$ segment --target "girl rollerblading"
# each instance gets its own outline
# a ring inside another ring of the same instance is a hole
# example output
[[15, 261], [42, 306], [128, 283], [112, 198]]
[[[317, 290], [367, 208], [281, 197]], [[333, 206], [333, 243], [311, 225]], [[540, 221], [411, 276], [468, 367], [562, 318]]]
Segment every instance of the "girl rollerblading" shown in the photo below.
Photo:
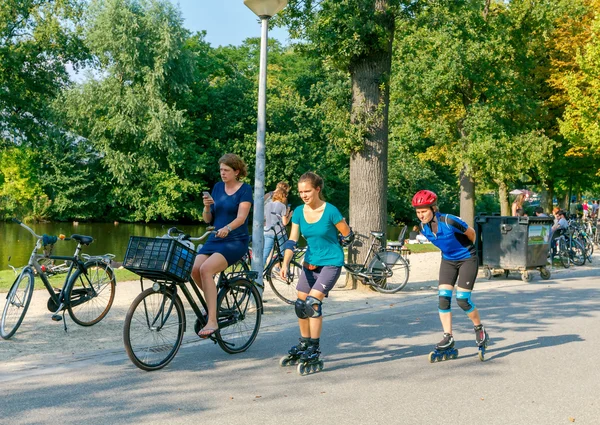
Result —
[[[292, 350], [279, 361], [282, 366], [298, 363], [298, 373], [302, 375], [323, 370], [323, 362], [319, 359], [320, 351], [319, 346], [322, 327], [322, 307], [323, 301], [338, 280], [344, 260], [344, 253], [341, 244], [352, 243], [353, 233], [336, 207], [324, 201], [322, 197], [323, 179], [315, 173], [307, 172], [300, 177], [298, 184], [298, 192], [305, 205], [295, 209], [292, 218], [292, 226], [289, 239], [284, 245], [285, 252], [280, 274], [283, 279], [287, 278], [288, 270], [295, 246], [301, 233], [307, 241], [307, 249], [305, 254], [302, 272], [297, 285], [298, 298], [294, 304], [300, 330], [301, 341], [309, 341], [307, 346], [304, 350], [302, 345]], [[338, 241], [338, 232], [343, 235]]]
[[471, 300], [471, 296], [478, 270], [478, 259], [474, 244], [476, 237], [476, 232], [457, 216], [440, 213], [437, 206], [437, 196], [434, 192], [427, 190], [421, 190], [415, 194], [412, 200], [412, 204], [421, 223], [421, 233], [433, 244], [440, 249], [442, 256], [439, 274], [438, 292], [439, 296], [439, 315], [444, 333], [444, 338], [429, 355], [430, 362], [458, 357], [458, 350], [454, 349], [454, 340], [452, 334], [452, 322], [451, 303], [453, 292], [456, 285], [456, 300], [458, 305], [467, 315], [475, 327], [477, 344], [479, 348], [479, 358], [483, 361], [486, 347], [490, 338], [481, 323], [479, 311]]

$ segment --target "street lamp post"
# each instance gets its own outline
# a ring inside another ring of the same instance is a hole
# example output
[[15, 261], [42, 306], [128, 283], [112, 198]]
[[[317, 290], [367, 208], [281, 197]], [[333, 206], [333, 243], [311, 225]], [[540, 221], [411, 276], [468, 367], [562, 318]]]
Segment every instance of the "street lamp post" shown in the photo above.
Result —
[[254, 208], [252, 234], [252, 270], [258, 271], [258, 283], [262, 284], [262, 278], [264, 263], [263, 255], [264, 241], [264, 225], [265, 163], [266, 105], [267, 50], [268, 34], [268, 20], [284, 8], [289, 0], [244, 0], [244, 4], [254, 12], [262, 21], [260, 60], [258, 106], [257, 131], [254, 196]]

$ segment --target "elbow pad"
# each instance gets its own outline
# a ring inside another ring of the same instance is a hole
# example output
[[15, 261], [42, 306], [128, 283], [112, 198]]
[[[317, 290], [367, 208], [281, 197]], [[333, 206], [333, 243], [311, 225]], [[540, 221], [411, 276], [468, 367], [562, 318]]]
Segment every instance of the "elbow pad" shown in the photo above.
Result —
[[355, 235], [352, 229], [353, 228], [350, 228], [350, 232], [347, 236], [339, 235], [339, 243], [344, 247], [346, 247], [350, 245], [355, 239]]
[[290, 239], [289, 239], [284, 243], [283, 247], [284, 251], [287, 250], [295, 251], [293, 250], [296, 248], [297, 242]]

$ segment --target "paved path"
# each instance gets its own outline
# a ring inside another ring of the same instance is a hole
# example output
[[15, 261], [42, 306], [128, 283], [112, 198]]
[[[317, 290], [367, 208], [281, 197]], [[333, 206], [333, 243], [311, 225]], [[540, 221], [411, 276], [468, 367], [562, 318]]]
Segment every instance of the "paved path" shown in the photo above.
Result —
[[[191, 336], [171, 364], [161, 371], [146, 373], [134, 367], [123, 352], [118, 329], [122, 311], [112, 311], [105, 326], [114, 329], [110, 344], [95, 339], [102, 323], [86, 330], [71, 324], [68, 336], [54, 322], [49, 325], [53, 334], [32, 341], [37, 328], [49, 321], [47, 313], [17, 333], [14, 341], [0, 341], [0, 353], [5, 359], [0, 368], [0, 422], [13, 424], [60, 423], [157, 423], [338, 424], [430, 424], [443, 422], [501, 424], [598, 424], [600, 415], [598, 356], [600, 344], [600, 270], [592, 266], [556, 273], [550, 281], [535, 280], [528, 284], [516, 279], [480, 280], [474, 299], [493, 338], [486, 363], [479, 362], [471, 325], [454, 303], [455, 331], [460, 359], [429, 365], [427, 355], [441, 334], [437, 313], [437, 296], [426, 281], [412, 283], [408, 291], [393, 296], [337, 290], [323, 307], [326, 317], [322, 346], [326, 370], [308, 377], [299, 377], [293, 368], [279, 368], [278, 359], [298, 339], [294, 313], [271, 299], [257, 341], [247, 352], [231, 357], [214, 345]], [[18, 354], [18, 346], [37, 344], [38, 353]], [[57, 338], [65, 350], [56, 351]], [[77, 349], [66, 349], [78, 340]], [[126, 284], [117, 289], [124, 295]]]

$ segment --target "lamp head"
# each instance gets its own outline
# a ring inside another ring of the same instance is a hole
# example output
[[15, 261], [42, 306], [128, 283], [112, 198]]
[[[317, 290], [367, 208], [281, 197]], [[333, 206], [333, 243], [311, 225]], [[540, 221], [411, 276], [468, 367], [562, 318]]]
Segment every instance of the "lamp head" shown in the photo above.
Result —
[[266, 17], [269, 18], [275, 15], [283, 9], [287, 4], [289, 0], [244, 0], [244, 4], [250, 9], [258, 16], [262, 18]]

